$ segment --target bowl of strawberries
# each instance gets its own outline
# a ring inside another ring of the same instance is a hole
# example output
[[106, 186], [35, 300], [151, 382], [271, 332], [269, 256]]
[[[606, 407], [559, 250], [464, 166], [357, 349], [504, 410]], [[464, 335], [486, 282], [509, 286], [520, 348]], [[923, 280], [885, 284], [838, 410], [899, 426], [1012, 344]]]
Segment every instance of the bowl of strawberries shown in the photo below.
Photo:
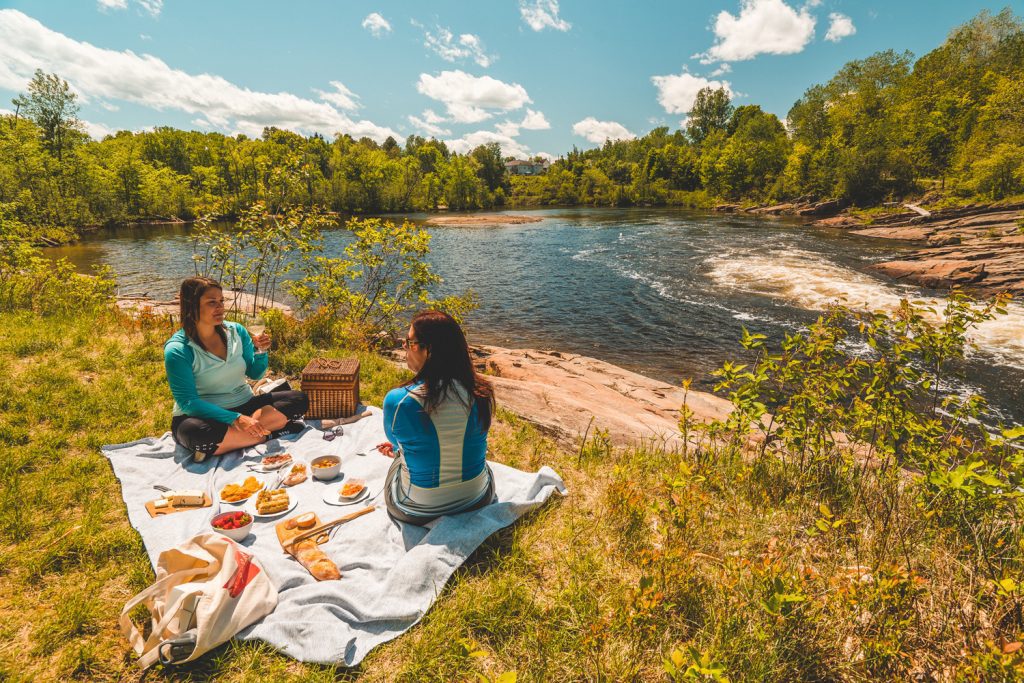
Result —
[[239, 510], [219, 514], [212, 519], [211, 524], [214, 530], [234, 540], [239, 542], [248, 536], [253, 523], [253, 518], [249, 513]]

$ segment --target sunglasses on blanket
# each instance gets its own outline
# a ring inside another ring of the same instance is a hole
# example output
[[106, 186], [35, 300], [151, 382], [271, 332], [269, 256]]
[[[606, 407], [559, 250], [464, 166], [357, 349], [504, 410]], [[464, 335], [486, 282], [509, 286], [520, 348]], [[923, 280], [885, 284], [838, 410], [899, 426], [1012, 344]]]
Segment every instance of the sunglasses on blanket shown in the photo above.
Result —
[[344, 430], [342, 426], [338, 425], [329, 429], [328, 431], [324, 432], [322, 438], [327, 441], [332, 441], [336, 438], [344, 434]]

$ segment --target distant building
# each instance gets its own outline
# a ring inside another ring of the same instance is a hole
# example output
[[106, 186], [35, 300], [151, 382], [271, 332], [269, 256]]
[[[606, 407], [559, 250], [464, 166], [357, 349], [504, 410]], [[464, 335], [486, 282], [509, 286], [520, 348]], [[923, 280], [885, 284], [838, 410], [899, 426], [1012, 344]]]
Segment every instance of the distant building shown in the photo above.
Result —
[[538, 162], [522, 160], [506, 161], [506, 168], [511, 175], [537, 175], [546, 172], [551, 164], [546, 159]]

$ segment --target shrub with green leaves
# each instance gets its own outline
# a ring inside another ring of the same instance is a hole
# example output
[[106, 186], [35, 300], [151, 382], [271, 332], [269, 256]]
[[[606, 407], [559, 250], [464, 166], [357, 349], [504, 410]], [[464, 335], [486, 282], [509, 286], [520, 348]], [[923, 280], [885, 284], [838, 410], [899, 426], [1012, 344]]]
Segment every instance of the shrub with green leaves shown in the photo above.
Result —
[[75, 310], [88, 310], [107, 303], [113, 293], [114, 283], [110, 268], [97, 268], [92, 276], [77, 273], [73, 265], [65, 259], [54, 260], [44, 257], [41, 251], [31, 244], [30, 230], [13, 216], [12, 204], [0, 204], [0, 310], [27, 309], [46, 314], [60, 313]]
[[294, 267], [295, 257], [315, 249], [319, 243], [321, 230], [334, 224], [333, 218], [319, 209], [306, 209], [296, 206], [287, 207], [281, 214], [272, 214], [263, 202], [257, 202], [242, 211], [237, 224], [233, 229], [224, 230], [214, 225], [212, 216], [202, 216], [193, 232], [193, 262], [196, 275], [214, 278], [230, 289], [250, 292], [256, 295], [253, 301], [253, 310], [244, 312], [256, 316], [260, 301], [273, 301], [281, 281]]
[[399, 224], [378, 218], [351, 219], [345, 226], [352, 236], [341, 257], [325, 256], [322, 241], [314, 238], [304, 250], [298, 267], [302, 277], [288, 284], [288, 289], [299, 302], [300, 310], [329, 327], [334, 327], [344, 336], [360, 339], [371, 339], [378, 335], [394, 336], [406, 323], [410, 313], [425, 308], [444, 310], [459, 319], [478, 305], [472, 290], [459, 295], [435, 298], [431, 291], [443, 282], [426, 261], [429, 251], [430, 234], [427, 230], [408, 221]]

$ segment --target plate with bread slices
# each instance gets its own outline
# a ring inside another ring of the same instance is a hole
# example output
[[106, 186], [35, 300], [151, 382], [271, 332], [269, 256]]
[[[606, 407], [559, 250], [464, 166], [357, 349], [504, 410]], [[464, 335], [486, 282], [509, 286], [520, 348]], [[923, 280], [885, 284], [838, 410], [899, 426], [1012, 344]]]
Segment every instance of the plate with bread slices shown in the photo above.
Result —
[[277, 517], [294, 509], [298, 502], [296, 497], [290, 496], [284, 489], [264, 490], [259, 492], [256, 496], [248, 501], [244, 509], [258, 519]]
[[281, 483], [282, 487], [290, 487], [295, 486], [307, 480], [307, 465], [303, 463], [298, 463], [293, 465], [290, 471], [283, 479]]

